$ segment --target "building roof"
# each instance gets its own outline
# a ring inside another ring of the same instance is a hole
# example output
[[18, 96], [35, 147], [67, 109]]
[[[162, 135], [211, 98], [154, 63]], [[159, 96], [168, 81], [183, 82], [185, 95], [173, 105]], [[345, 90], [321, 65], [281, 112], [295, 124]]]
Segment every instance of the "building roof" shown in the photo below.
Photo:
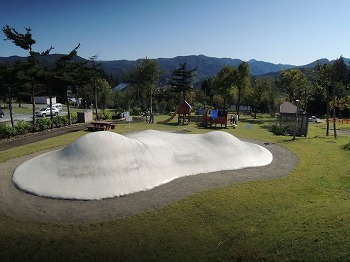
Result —
[[297, 110], [297, 106], [288, 101], [286, 101], [280, 105], [280, 113], [293, 113], [295, 114]]
[[131, 83], [123, 83], [125, 82], [121, 83], [116, 86], [112, 88], [113, 92], [120, 91], [122, 91], [126, 89], [130, 84]]
[[[280, 105], [280, 113], [283, 114], [295, 114], [297, 110], [297, 106], [292, 103], [288, 101], [285, 101], [284, 103]], [[307, 112], [303, 110], [303, 109], [299, 107], [298, 110], [298, 114], [307, 114]]]

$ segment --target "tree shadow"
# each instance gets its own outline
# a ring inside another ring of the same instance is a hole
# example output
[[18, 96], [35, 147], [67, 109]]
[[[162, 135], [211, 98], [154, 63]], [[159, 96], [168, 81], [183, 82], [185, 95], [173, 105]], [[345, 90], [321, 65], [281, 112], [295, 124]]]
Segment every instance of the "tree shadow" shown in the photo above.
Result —
[[188, 124], [184, 124], [180, 123], [180, 124], [176, 122], [173, 122], [169, 123], [159, 123], [160, 125], [171, 126], [175, 127], [176, 126], [187, 126], [190, 124], [186, 123]]

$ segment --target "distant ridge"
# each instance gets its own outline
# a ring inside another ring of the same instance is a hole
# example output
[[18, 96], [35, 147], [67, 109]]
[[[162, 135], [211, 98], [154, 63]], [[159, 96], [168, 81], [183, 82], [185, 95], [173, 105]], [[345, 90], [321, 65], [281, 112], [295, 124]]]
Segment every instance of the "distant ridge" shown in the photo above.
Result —
[[[216, 75], [222, 67], [226, 65], [230, 65], [237, 67], [244, 61], [239, 59], [223, 58], [209, 57], [202, 55], [190, 55], [188, 56], [179, 56], [172, 58], [159, 58], [155, 59], [163, 70], [163, 73], [160, 79], [162, 83], [167, 83], [171, 76], [172, 71], [177, 68], [178, 68], [180, 63], [187, 63], [187, 68], [190, 69], [198, 67], [195, 75], [194, 82], [197, 83]], [[247, 62], [250, 66], [252, 75], [255, 76], [271, 73], [278, 72], [282, 69], [287, 69], [285, 70], [297, 67], [292, 65], [275, 64], [252, 59]], [[139, 60], [134, 61], [124, 60], [116, 60], [112, 61], [101, 61], [105, 71], [109, 74], [117, 75], [121, 79], [136, 65]]]
[[[160, 80], [162, 84], [166, 84], [170, 78], [173, 70], [179, 67], [179, 63], [187, 63], [188, 69], [198, 67], [193, 82], [198, 84], [202, 81], [211, 77], [218, 73], [221, 68], [226, 65], [230, 65], [237, 67], [244, 61], [239, 59], [210, 57], [203, 55], [189, 55], [187, 56], [177, 56], [173, 58], [159, 58], [155, 59], [159, 64], [163, 71]], [[287, 70], [293, 68], [313, 68], [318, 64], [323, 64], [332, 62], [325, 58], [323, 58], [305, 65], [298, 66], [287, 64], [275, 64], [268, 62], [252, 59], [246, 62], [250, 65], [251, 73], [253, 76], [266, 75], [272, 73], [276, 73], [283, 69]], [[141, 59], [132, 61], [126, 60], [99, 61], [102, 65], [106, 73], [118, 77], [119, 81], [127, 80], [128, 74], [138, 62]], [[53, 54], [42, 58], [43, 63], [48, 66], [54, 66], [56, 59], [62, 55], [59, 54]], [[24, 57], [13, 56], [9, 57], [0, 57], [0, 63], [12, 63], [17, 60], [22, 60], [27, 59]], [[73, 60], [78, 61], [84, 61], [85, 59], [78, 56]], [[349, 59], [344, 58], [345, 63], [349, 64]]]
[[[300, 68], [313, 68], [317, 66], [319, 64], [326, 64], [332, 62], [330, 61], [329, 60], [325, 58], [321, 58], [321, 59], [315, 61], [311, 63], [307, 64], [303, 66], [297, 66]], [[346, 64], [345, 60], [344, 58], [344, 61]]]

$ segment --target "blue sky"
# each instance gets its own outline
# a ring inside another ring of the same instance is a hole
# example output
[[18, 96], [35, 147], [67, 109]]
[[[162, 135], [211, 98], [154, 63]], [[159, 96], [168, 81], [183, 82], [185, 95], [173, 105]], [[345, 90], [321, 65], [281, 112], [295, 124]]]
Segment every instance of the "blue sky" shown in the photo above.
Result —
[[[1, 28], [7, 24], [20, 32], [25, 32], [25, 27], [31, 27], [34, 39], [38, 42], [33, 46], [35, 51], [44, 51], [52, 45], [56, 48], [50, 53], [67, 53], [80, 43], [78, 55], [85, 58], [98, 54], [98, 60], [117, 60], [121, 59], [134, 60], [141, 58], [167, 58], [186, 55], [203, 55], [217, 57], [238, 58], [246, 61], [253, 59], [275, 63], [303, 65], [321, 58], [335, 59], [341, 56], [350, 57], [350, 0], [344, 0], [259, 0], [115, 0], [103, 0], [97, 1], [83, 0], [21, 0], [8, 0], [0, 5], [0, 24]], [[0, 58], [14, 55], [27, 56], [26, 52], [15, 46], [9, 41], [3, 41], [4, 35], [1, 31]]]

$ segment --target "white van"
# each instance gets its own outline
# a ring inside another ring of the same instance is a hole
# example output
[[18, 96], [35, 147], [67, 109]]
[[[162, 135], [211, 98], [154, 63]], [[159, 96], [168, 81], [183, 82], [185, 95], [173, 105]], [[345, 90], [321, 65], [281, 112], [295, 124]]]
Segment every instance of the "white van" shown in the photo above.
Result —
[[[58, 109], [61, 114], [62, 110], [62, 104], [60, 103], [54, 103], [53, 105], [52, 103], [52, 108], [54, 108]], [[48, 107], [50, 106], [49, 104]]]

